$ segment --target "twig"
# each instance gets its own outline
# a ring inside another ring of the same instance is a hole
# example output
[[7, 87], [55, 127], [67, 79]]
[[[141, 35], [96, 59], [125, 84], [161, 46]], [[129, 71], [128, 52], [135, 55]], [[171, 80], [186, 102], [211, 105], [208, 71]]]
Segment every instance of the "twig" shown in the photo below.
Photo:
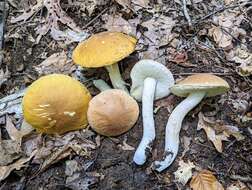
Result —
[[192, 26], [192, 21], [188, 12], [187, 7], [186, 0], [181, 0], [183, 1], [182, 5], [183, 3], [183, 12], [185, 17], [188, 22], [189, 26]]
[[248, 176], [244, 177], [245, 176], [235, 175], [231, 175], [230, 178], [234, 180], [239, 180], [243, 182], [252, 182], [252, 178]]
[[101, 16], [110, 8], [108, 7], [106, 8], [100, 13], [90, 21], [83, 27], [86, 28], [89, 26]]

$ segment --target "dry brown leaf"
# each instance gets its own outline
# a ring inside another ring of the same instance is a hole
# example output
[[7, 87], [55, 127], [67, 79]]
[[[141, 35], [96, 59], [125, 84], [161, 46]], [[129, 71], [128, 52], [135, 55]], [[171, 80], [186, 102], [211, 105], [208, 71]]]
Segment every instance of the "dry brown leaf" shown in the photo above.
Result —
[[50, 56], [45, 60], [43, 62], [36, 66], [34, 66], [35, 70], [40, 74], [38, 75], [43, 75], [56, 73], [60, 73], [68, 75], [72, 73], [76, 68], [76, 67], [71, 61], [67, 59], [67, 56], [65, 51], [60, 52], [62, 53], [55, 53]]
[[169, 53], [169, 61], [173, 62], [181, 66], [186, 67], [196, 67], [196, 65], [189, 63], [188, 59], [188, 55], [186, 51], [182, 50], [183, 51], [178, 51], [174, 49], [174, 51]]
[[[38, 36], [37, 35], [36, 43], [38, 43], [42, 37], [42, 36], [46, 35], [50, 30], [51, 37], [55, 40], [64, 40], [64, 43], [78, 42], [83, 40], [87, 38], [89, 35], [86, 31], [81, 30], [70, 17], [67, 16], [67, 15], [60, 6], [60, 0], [37, 0], [37, 4], [29, 8], [29, 10], [27, 13], [24, 9], [23, 14], [15, 18], [12, 18], [11, 22], [14, 23], [24, 21], [24, 22], [29, 19], [36, 13], [44, 7], [46, 7], [47, 11], [47, 14], [45, 19], [44, 20], [41, 16], [41, 22], [40, 20], [41, 25], [36, 28], [36, 32]], [[63, 23], [62, 24], [67, 26], [68, 28], [67, 30], [63, 31], [60, 30], [59, 23]]]
[[232, 58], [229, 57], [230, 60], [235, 61], [235, 62], [240, 64], [240, 65], [237, 69], [238, 74], [242, 76], [248, 76], [252, 75], [252, 53], [250, 53], [246, 47], [238, 47], [240, 46], [236, 47], [233, 53], [234, 54]]
[[121, 17], [121, 15], [106, 15], [102, 17], [105, 22], [105, 25], [103, 27], [109, 31], [111, 31], [122, 32], [131, 35], [136, 35], [136, 24], [137, 24], [139, 23], [139, 21], [138, 19], [138, 23], [137, 23], [136, 22], [136, 19], [131, 22], [126, 20]]
[[69, 155], [76, 154], [82, 156], [90, 156], [91, 150], [95, 149], [96, 147], [94, 143], [84, 138], [83, 137], [83, 132], [78, 131], [74, 131], [65, 134], [62, 136], [46, 139], [43, 146], [39, 148], [37, 153], [34, 158], [34, 163], [38, 163], [41, 164], [40, 170], [39, 172], [43, 171], [51, 165], [58, 162], [59, 161], [64, 158], [68, 157]]
[[197, 130], [204, 129], [206, 133], [208, 139], [213, 143], [215, 147], [218, 152], [222, 152], [223, 148], [222, 147], [222, 141], [226, 141], [228, 140], [226, 136], [223, 134], [216, 134], [215, 130], [212, 127], [209, 122], [206, 121], [206, 119], [202, 113], [199, 113], [198, 118], [199, 116], [198, 127], [197, 125]]
[[24, 164], [26, 163], [32, 159], [32, 158], [36, 153], [36, 151], [34, 151], [31, 155], [30, 157], [26, 158], [21, 158], [12, 164], [5, 166], [0, 166], [0, 182], [5, 179], [5, 178], [9, 176], [10, 173], [14, 170], [19, 170], [26, 165]]
[[150, 1], [151, 0], [132, 0], [132, 3], [138, 5], [142, 7], [147, 8]]
[[214, 22], [219, 26], [212, 25], [214, 26], [209, 30], [209, 35], [213, 37], [215, 42], [217, 43], [219, 47], [224, 49], [225, 50], [229, 50], [233, 48], [233, 42], [232, 44], [233, 37], [237, 37], [236, 38], [240, 36], [246, 34], [246, 33], [243, 29], [239, 28], [240, 25], [243, 19], [243, 15], [239, 15], [239, 11], [224, 11], [224, 12], [219, 15], [220, 16], [216, 16], [213, 18]]
[[164, 64], [164, 61], [160, 59], [162, 58], [164, 51], [165, 53], [165, 49], [160, 49], [160, 47], [168, 44], [174, 37], [174, 35], [172, 35], [172, 30], [176, 23], [173, 19], [172, 17], [168, 17], [163, 15], [155, 15], [151, 19], [147, 21], [142, 23], [141, 25], [147, 29], [139, 40], [139, 44], [143, 44], [148, 47], [147, 51], [141, 52], [139, 54], [140, 58], [149, 59], [154, 59]]
[[194, 190], [224, 190], [223, 186], [218, 182], [216, 178], [213, 174], [213, 173], [207, 170], [202, 170], [202, 171], [195, 175], [190, 182], [190, 187]]
[[222, 152], [222, 141], [227, 141], [228, 139], [226, 138], [232, 136], [234, 137], [239, 141], [244, 139], [245, 138], [241, 133], [237, 127], [232, 125], [228, 125], [224, 123], [223, 122], [223, 121], [216, 120], [206, 117], [200, 112], [198, 116], [199, 116], [199, 121], [198, 125], [197, 130], [204, 129], [206, 133], [209, 140], [212, 141], [217, 151]]
[[192, 169], [196, 167], [195, 166], [192, 162], [188, 161], [187, 163], [182, 160], [180, 160], [179, 163], [179, 168], [174, 173], [174, 174], [176, 181], [177, 181], [183, 184], [184, 186], [192, 176]]

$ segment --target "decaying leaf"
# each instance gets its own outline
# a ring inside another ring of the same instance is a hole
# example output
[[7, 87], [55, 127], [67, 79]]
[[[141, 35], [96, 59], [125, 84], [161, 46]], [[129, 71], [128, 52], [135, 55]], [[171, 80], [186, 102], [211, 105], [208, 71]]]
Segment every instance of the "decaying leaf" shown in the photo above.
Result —
[[22, 90], [15, 93], [5, 97], [1, 99], [0, 100], [0, 116], [7, 114], [14, 114], [15, 118], [21, 118], [22, 114], [22, 110], [21, 103], [23, 95], [25, 90]]
[[239, 63], [240, 65], [237, 69], [238, 74], [242, 76], [248, 76], [252, 75], [252, 53], [251, 53], [244, 47], [238, 47], [240, 46], [236, 47], [234, 51], [234, 55], [231, 60], [237, 62], [235, 63]]
[[73, 131], [75, 132], [69, 132], [62, 136], [46, 139], [43, 146], [39, 148], [37, 153], [34, 158], [34, 162], [40, 164], [41, 164], [39, 173], [40, 172], [48, 168], [49, 166], [70, 155], [75, 154], [82, 156], [90, 156], [90, 150], [95, 149], [96, 147], [94, 143], [82, 137], [84, 132], [77, 131]]
[[112, 31], [121, 32], [131, 35], [136, 35], [136, 26], [139, 22], [139, 20], [138, 19], [128, 20], [123, 19], [121, 15], [104, 15], [103, 18], [104, 22], [105, 20], [105, 25], [103, 27], [107, 29], [108, 31]]
[[222, 141], [226, 141], [228, 140], [226, 136], [223, 134], [216, 134], [215, 130], [210, 126], [212, 125], [209, 125], [209, 123], [205, 121], [204, 115], [201, 113], [199, 113], [199, 120], [197, 128], [197, 130], [204, 129], [209, 140], [213, 143], [215, 147], [218, 152], [222, 152], [223, 148], [222, 145]]
[[1, 69], [0, 70], [0, 88], [2, 84], [7, 81], [10, 75], [10, 74], [8, 70], [7, 68], [5, 72]]
[[140, 52], [140, 57], [143, 58], [157, 59], [161, 57], [163, 53], [162, 49], [160, 49], [160, 47], [166, 45], [172, 40], [174, 36], [172, 35], [171, 34], [172, 30], [176, 23], [173, 19], [172, 17], [168, 17], [163, 15], [155, 15], [151, 19], [147, 21], [142, 23], [141, 25], [147, 29], [144, 33], [144, 35], [139, 40], [139, 44], [144, 44], [148, 46], [148, 50], [141, 53]]
[[194, 190], [224, 190], [223, 186], [218, 182], [216, 178], [213, 174], [213, 173], [207, 170], [202, 170], [202, 171], [195, 175], [190, 182], [190, 187]]
[[204, 129], [209, 140], [213, 143], [215, 147], [218, 152], [222, 152], [222, 141], [228, 141], [227, 137], [230, 137], [230, 135], [234, 136], [237, 140], [243, 140], [244, 138], [244, 137], [236, 126], [228, 125], [225, 124], [221, 121], [214, 121], [209, 118], [206, 117], [200, 112], [198, 116], [199, 118], [198, 127], [197, 125], [197, 130]]
[[35, 150], [32, 155], [30, 157], [26, 158], [21, 158], [12, 164], [5, 166], [0, 166], [0, 182], [6, 178], [13, 170], [19, 170], [26, 165], [24, 164], [26, 163], [32, 159], [36, 152]]
[[[67, 16], [67, 15], [60, 6], [60, 0], [37, 0], [37, 4], [31, 7], [30, 8], [28, 12], [24, 11], [21, 15], [15, 18], [12, 18], [11, 23], [15, 23], [28, 20], [29, 19], [36, 13], [44, 7], [47, 9], [47, 15], [45, 19], [41, 18], [41, 25], [36, 28], [36, 32], [38, 36], [37, 35], [36, 43], [38, 43], [42, 37], [42, 36], [46, 35], [50, 30], [51, 37], [55, 40], [64, 40], [65, 42], [66, 43], [77, 42], [81, 41], [85, 39], [89, 36], [87, 32], [80, 29], [71, 18]], [[59, 28], [59, 23], [61, 23], [67, 26], [68, 28], [67, 30], [63, 31]]]
[[176, 181], [177, 181], [183, 184], [184, 186], [192, 176], [192, 169], [196, 167], [195, 166], [192, 162], [188, 161], [188, 163], [187, 163], [182, 160], [180, 160], [179, 163], [179, 168], [174, 173]]
[[243, 183], [239, 181], [238, 181], [234, 183], [229, 186], [228, 186], [226, 190], [249, 190], [249, 188]]
[[127, 139], [126, 137], [123, 141], [123, 145], [117, 145], [123, 149], [121, 150], [126, 150], [131, 151], [136, 149], [132, 146], [127, 144]]
[[173, 62], [181, 66], [186, 67], [194, 67], [197, 65], [191, 64], [188, 60], [188, 55], [186, 51], [182, 50], [183, 51], [178, 51], [174, 49], [172, 50], [174, 51], [170, 51], [169, 54], [169, 61]]
[[62, 52], [53, 54], [43, 61], [43, 62], [36, 66], [34, 66], [35, 70], [40, 74], [38, 75], [43, 75], [56, 73], [60, 73], [68, 75], [72, 73], [76, 68], [76, 67], [71, 61], [67, 59], [67, 56], [65, 51]]
[[247, 33], [242, 29], [239, 27], [243, 19], [243, 15], [239, 15], [239, 11], [226, 11], [222, 13], [221, 12], [220, 16], [215, 16], [213, 19], [216, 24], [217, 22], [217, 27], [215, 24], [209, 31], [209, 35], [213, 37], [214, 41], [218, 44], [219, 47], [225, 49], [225, 50], [229, 50], [233, 48], [233, 41], [232, 43], [233, 37], [238, 37], [241, 35], [243, 35]]
[[150, 1], [151, 0], [132, 0], [132, 3], [136, 5], [139, 5], [141, 7], [147, 8]]
[[6, 123], [5, 128], [10, 138], [11, 139], [4, 140], [0, 138], [0, 166], [5, 166], [11, 163], [22, 156], [21, 145], [21, 141], [23, 137], [24, 136], [28, 133], [31, 132], [24, 128], [24, 127], [19, 130], [15, 127], [12, 121], [8, 115], [6, 115]]

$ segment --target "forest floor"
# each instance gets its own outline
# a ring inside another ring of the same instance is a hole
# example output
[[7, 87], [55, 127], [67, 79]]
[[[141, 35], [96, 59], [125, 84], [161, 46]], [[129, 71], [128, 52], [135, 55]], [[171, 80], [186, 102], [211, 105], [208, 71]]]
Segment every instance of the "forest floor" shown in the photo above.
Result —
[[[182, 189], [217, 189], [213, 184], [220, 184], [219, 189], [235, 190], [239, 189], [244, 190], [252, 189], [252, 2], [248, 0], [113, 0], [8, 0], [6, 7], [6, 29], [4, 39], [3, 60], [0, 64], [0, 99], [12, 94], [16, 97], [7, 101], [0, 100], [0, 190], [17, 189], [73, 189], [77, 190], [90, 189], [154, 189], [165, 189], [169, 190]], [[132, 159], [134, 152], [142, 137], [142, 120], [141, 116], [134, 127], [128, 132], [116, 138], [109, 138], [97, 135], [90, 128], [68, 133], [60, 137], [55, 137], [33, 133], [20, 138], [17, 134], [23, 120], [20, 105], [22, 94], [17, 94], [39, 77], [51, 73], [62, 73], [75, 77], [86, 85], [94, 97], [99, 92], [92, 84], [93, 79], [101, 78], [110, 83], [108, 75], [104, 69], [82, 69], [73, 64], [71, 55], [78, 42], [86, 39], [93, 34], [107, 30], [123, 32], [135, 36], [138, 40], [136, 51], [120, 62], [120, 68], [124, 79], [130, 84], [129, 72], [137, 61], [143, 58], [153, 59], [163, 64], [172, 71], [176, 81], [195, 73], [212, 73], [225, 79], [231, 87], [228, 93], [212, 98], [207, 98], [185, 117], [180, 135], [180, 144], [179, 153], [173, 164], [160, 174], [150, 167], [154, 160], [161, 159], [164, 150], [165, 128], [168, 117], [172, 110], [182, 99], [173, 95], [155, 102], [156, 138], [146, 164], [140, 167], [133, 163]]]

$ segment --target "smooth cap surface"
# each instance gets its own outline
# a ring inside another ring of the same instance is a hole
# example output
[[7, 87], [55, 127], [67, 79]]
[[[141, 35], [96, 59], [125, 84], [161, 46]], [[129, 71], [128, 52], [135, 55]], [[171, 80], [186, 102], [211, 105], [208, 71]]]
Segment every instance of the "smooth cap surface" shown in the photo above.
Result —
[[132, 81], [132, 85], [130, 93], [136, 100], [141, 101], [144, 84], [144, 80], [149, 77], [150, 78], [155, 78], [157, 82], [155, 95], [155, 99], [159, 99], [164, 97], [170, 94], [170, 87], [174, 85], [174, 79], [172, 73], [163, 65], [155, 61], [147, 59], [140, 61], [136, 63], [132, 69], [130, 74]]
[[25, 120], [36, 129], [40, 132], [51, 134], [61, 134], [69, 131], [87, 127], [88, 122], [87, 121], [87, 112], [88, 104], [91, 98], [91, 96], [86, 88], [81, 83], [74, 79], [68, 76], [60, 74], [52, 74], [40, 78], [31, 84], [31, 85], [26, 91], [22, 101], [22, 106]]
[[74, 62], [79, 65], [86, 67], [92, 68], [101, 67], [113, 64], [121, 60], [126, 57], [134, 51], [136, 44], [137, 40], [133, 37], [119, 32], [102, 32], [92, 36], [87, 40], [81, 43], [77, 46], [73, 52], [73, 56], [72, 57]]
[[185, 97], [189, 95], [190, 93], [200, 91], [205, 91], [206, 93], [206, 97], [216, 96], [217, 95], [222, 94], [228, 91], [229, 87], [230, 88], [228, 83], [223, 79], [217, 76], [210, 74], [204, 73], [206, 74], [196, 74], [188, 77], [183, 80], [179, 81], [177, 84], [172, 87], [171, 88], [171, 92], [176, 95], [179, 96]]
[[116, 89], [107, 90], [102, 92], [96, 96], [90, 101], [87, 116], [88, 114], [88, 120], [91, 127], [98, 133], [107, 136], [116, 136], [121, 134], [129, 130], [134, 125], [138, 118], [139, 112], [139, 108], [137, 102], [130, 96], [125, 92], [121, 90]]

